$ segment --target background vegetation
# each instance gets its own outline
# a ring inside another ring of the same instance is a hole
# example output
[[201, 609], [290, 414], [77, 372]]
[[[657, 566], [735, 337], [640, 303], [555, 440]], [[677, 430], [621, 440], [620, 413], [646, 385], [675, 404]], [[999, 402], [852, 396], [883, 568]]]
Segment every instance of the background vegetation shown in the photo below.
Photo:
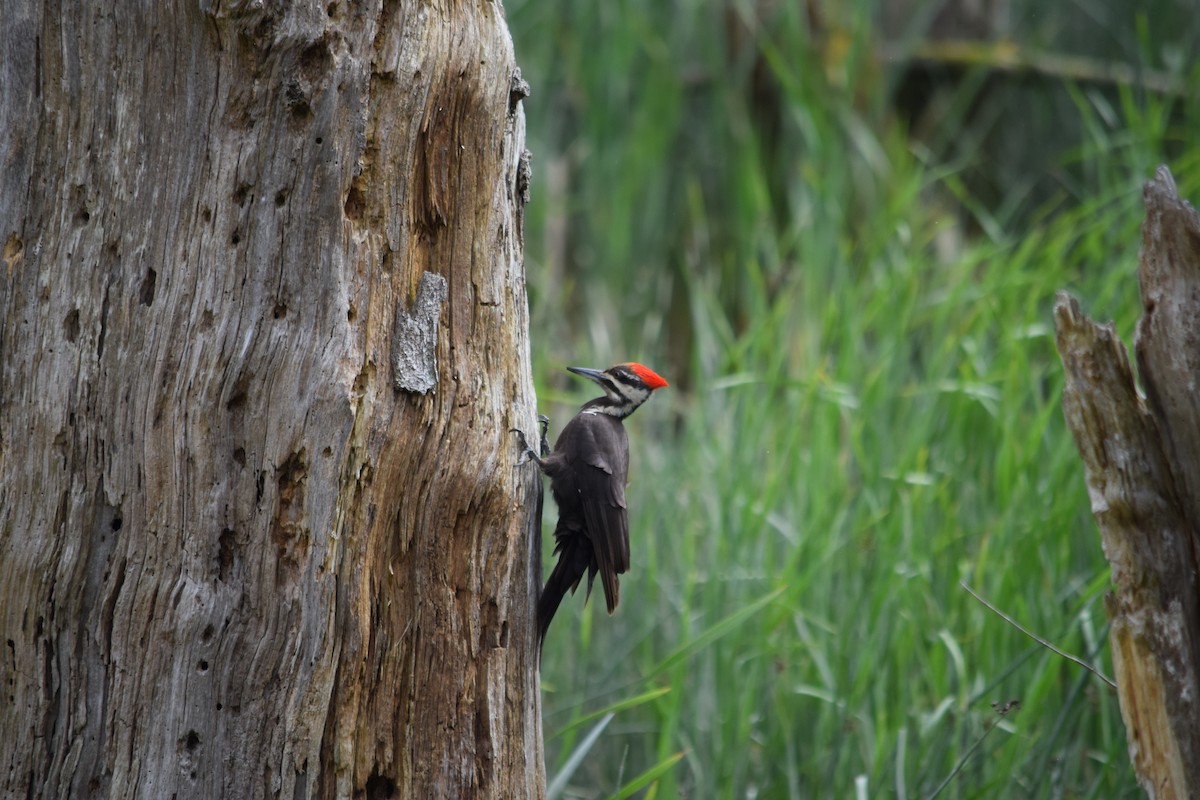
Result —
[[[1116, 698], [1101, 679], [1025, 637], [967, 593], [964, 583], [1029, 628], [1110, 675], [1103, 596], [1109, 580], [1075, 450], [1060, 413], [1061, 376], [1050, 321], [1054, 292], [1066, 288], [1128, 337], [1135, 320], [1141, 184], [1161, 162], [1172, 167], [1184, 196], [1200, 197], [1196, 54], [1200, 41], [1185, 2], [1047, 4], [1017, 1], [971, 45], [948, 46], [933, 5], [726, 0], [563, 2], [508, 0], [506, 10], [532, 96], [526, 103], [535, 173], [525, 240], [541, 403], [557, 430], [591, 391], [561, 368], [642, 359], [673, 382], [629, 422], [634, 452], [630, 493], [633, 564], [615, 617], [577, 597], [565, 603], [546, 643], [543, 676], [548, 766], [556, 796], [759, 797], [1116, 797], [1136, 795]], [[547, 552], [554, 511], [547, 503]]]

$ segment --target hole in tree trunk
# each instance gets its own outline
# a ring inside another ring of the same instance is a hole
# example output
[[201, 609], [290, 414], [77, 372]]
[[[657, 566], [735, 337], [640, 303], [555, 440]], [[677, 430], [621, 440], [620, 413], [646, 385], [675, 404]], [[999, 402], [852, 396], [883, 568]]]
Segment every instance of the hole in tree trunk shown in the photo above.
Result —
[[376, 773], [371, 775], [366, 782], [365, 789], [366, 796], [368, 800], [387, 800], [395, 796], [395, 783], [391, 779]]

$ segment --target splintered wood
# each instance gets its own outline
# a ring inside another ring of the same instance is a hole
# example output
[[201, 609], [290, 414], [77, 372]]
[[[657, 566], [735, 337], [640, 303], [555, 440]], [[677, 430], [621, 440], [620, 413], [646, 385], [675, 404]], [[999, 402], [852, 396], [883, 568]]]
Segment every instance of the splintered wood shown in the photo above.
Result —
[[1200, 216], [1179, 196], [1171, 173], [1162, 166], [1143, 192], [1147, 211], [1138, 274], [1144, 310], [1135, 335], [1136, 363], [1145, 394], [1139, 392], [1129, 357], [1112, 324], [1099, 325], [1084, 316], [1077, 301], [1061, 292], [1054, 308], [1058, 348], [1065, 370], [1064, 413], [1082, 456], [1092, 510], [1100, 528], [1103, 550], [1112, 567], [1113, 589], [1106, 599], [1114, 669], [1131, 758], [1143, 788], [1152, 799], [1200, 797], [1200, 710], [1197, 678], [1200, 650], [1200, 598], [1197, 593], [1197, 522], [1200, 518], [1200, 419], [1196, 389], [1200, 364]]

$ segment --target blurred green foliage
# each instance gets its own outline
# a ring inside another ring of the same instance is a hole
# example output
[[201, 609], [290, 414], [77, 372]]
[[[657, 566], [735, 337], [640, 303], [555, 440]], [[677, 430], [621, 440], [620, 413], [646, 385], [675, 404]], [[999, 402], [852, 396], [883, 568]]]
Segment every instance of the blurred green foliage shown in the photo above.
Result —
[[1109, 581], [1076, 452], [1058, 409], [1062, 383], [1049, 314], [1056, 290], [1068, 289], [1127, 336], [1136, 318], [1141, 184], [1161, 162], [1172, 167], [1184, 196], [1200, 197], [1195, 26], [1184, 2], [1042, 5], [1011, 0], [1002, 30], [940, 62], [929, 5], [916, 4], [900, 30], [887, 30], [876, 3], [510, 1], [506, 5], [518, 59], [534, 93], [526, 102], [535, 181], [525, 229], [533, 343], [542, 408], [559, 428], [591, 389], [560, 369], [642, 359], [673, 382], [628, 422], [634, 452], [630, 492], [633, 564], [615, 617], [568, 598], [547, 639], [542, 671], [547, 762], [561, 797], [740, 797], [1068, 797], [1137, 796], [1115, 696], [1099, 678], [1029, 640], [968, 595], [964, 582], [1021, 623], [1109, 674], [1103, 596]]

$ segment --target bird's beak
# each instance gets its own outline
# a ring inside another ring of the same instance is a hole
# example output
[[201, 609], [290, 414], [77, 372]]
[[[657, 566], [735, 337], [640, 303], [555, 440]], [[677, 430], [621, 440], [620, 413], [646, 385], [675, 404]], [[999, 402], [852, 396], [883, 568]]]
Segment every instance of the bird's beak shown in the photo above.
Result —
[[585, 377], [598, 383], [602, 382], [603, 371], [591, 368], [575, 367], [567, 367], [568, 371]]

